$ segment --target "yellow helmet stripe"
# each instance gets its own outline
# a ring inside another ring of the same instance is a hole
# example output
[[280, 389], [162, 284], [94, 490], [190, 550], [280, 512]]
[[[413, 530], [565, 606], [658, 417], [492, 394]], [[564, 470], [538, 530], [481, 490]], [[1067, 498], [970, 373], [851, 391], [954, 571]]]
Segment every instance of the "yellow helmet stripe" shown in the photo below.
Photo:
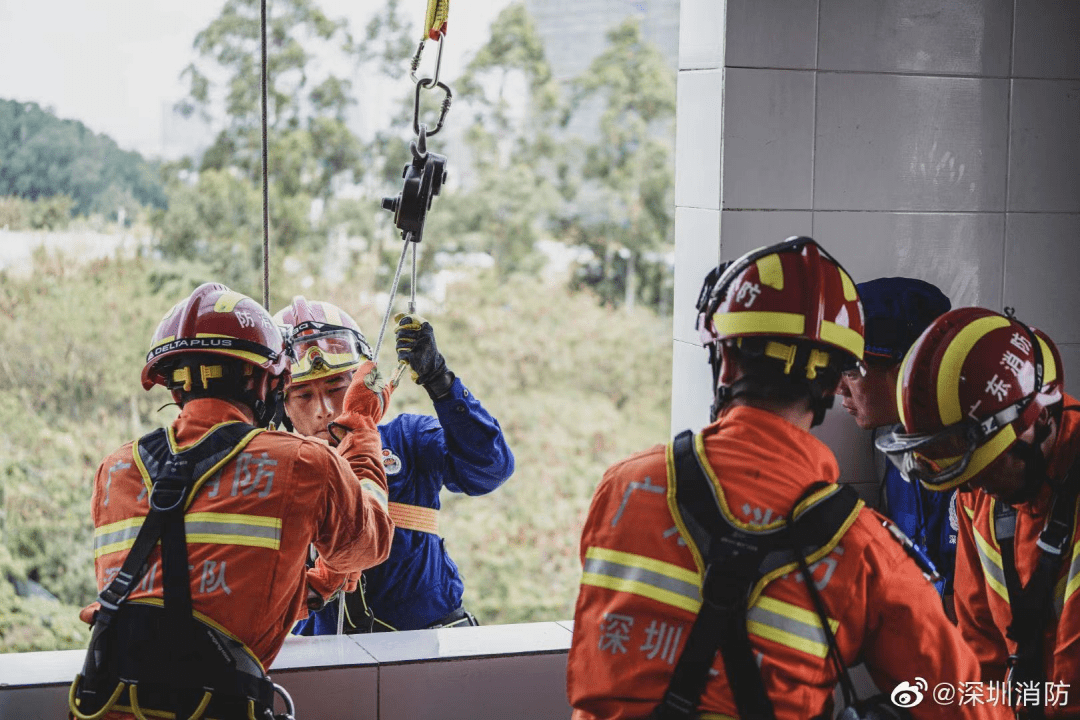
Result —
[[762, 284], [778, 291], [782, 291], [784, 287], [784, 277], [782, 263], [779, 254], [772, 254], [759, 258], [756, 262], [760, 280]]
[[856, 331], [826, 320], [822, 324], [820, 333], [822, 340], [842, 348], [854, 355], [861, 360], [864, 354], [864, 337]]
[[235, 291], [229, 291], [222, 294], [215, 303], [214, 307], [214, 311], [218, 313], [225, 313], [232, 312], [240, 300], [247, 299], [247, 296]]
[[850, 276], [842, 269], [838, 267], [838, 269], [841, 279], [844, 296], [846, 301], [850, 302], [858, 299], [856, 288]]
[[714, 315], [714, 323], [717, 333], [730, 335], [754, 333], [782, 335], [800, 335], [804, 332], [805, 324], [805, 317], [799, 314], [778, 312], [731, 312]]
[[906, 377], [907, 369], [918, 343], [915, 343], [907, 352], [902, 361], [897, 378], [895, 391], [896, 401], [900, 423], [906, 428], [908, 427], [907, 421], [905, 416], [903, 391], [905, 386], [904, 378]]
[[[1043, 385], [1047, 384], [1056, 380], [1058, 371], [1053, 354], [1045, 341], [1040, 336], [1036, 335], [1040, 348], [1044, 365], [1044, 370]], [[1034, 388], [1037, 393], [1042, 388]]]
[[950, 426], [960, 422], [964, 417], [960, 406], [959, 391], [960, 377], [964, 363], [976, 343], [990, 331], [1009, 326], [1012, 322], [1004, 317], [995, 315], [977, 319], [957, 333], [943, 354], [937, 382], [937, 397], [940, 419], [945, 426]]
[[1002, 429], [983, 445], [974, 451], [968, 466], [961, 475], [945, 483], [935, 484], [923, 482], [924, 486], [933, 491], [943, 491], [957, 487], [965, 483], [988, 466], [992, 462], [1016, 440], [1016, 433], [1011, 424]]

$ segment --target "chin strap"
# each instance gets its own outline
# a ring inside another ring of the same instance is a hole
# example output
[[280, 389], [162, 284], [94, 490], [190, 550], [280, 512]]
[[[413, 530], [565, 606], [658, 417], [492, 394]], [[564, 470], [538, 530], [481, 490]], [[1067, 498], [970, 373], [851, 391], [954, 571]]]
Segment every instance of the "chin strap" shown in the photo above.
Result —
[[[714, 422], [722, 411], [736, 398], [741, 396], [764, 397], [762, 393], [756, 392], [756, 384], [752, 378], [742, 377], [730, 385], [716, 386], [714, 401], [710, 408], [710, 422]], [[811, 427], [816, 427], [822, 423], [827, 412], [833, 405], [835, 396], [828, 393], [819, 396], [811, 388], [809, 397], [810, 403], [810, 409], [813, 413]]]
[[[1048, 463], [1041, 447], [1051, 433], [1051, 426], [1048, 424], [1037, 428], [1033, 442], [1016, 441], [1009, 451], [1012, 455], [1023, 461], [1025, 466], [1023, 484], [1020, 490], [1014, 498], [1009, 498], [1012, 505], [1027, 502], [1037, 497], [1044, 483], [1053, 484], [1048, 475]], [[1063, 411], [1080, 411], [1080, 405], [1061, 408], [1057, 413], [1058, 419]]]
[[265, 400], [258, 398], [255, 391], [247, 391], [243, 393], [244, 399], [251, 407], [254, 415], [256, 427], [267, 428], [273, 423], [282, 423], [291, 431], [293, 426], [284, 411], [284, 381], [279, 377], [271, 379]]

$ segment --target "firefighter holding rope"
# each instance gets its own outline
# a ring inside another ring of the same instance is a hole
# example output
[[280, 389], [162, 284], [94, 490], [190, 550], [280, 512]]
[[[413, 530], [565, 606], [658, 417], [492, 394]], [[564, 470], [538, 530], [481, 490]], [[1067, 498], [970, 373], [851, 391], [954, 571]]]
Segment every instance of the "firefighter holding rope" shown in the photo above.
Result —
[[306, 614], [305, 562], [312, 542], [320, 553], [309, 583], [323, 596], [335, 591], [316, 579], [342, 577], [385, 560], [394, 530], [386, 508], [386, 483], [377, 428], [390, 392], [381, 386], [371, 361], [358, 365], [354, 382], [343, 393], [336, 453], [321, 442], [265, 429], [275, 414], [290, 369], [282, 338], [270, 315], [255, 301], [222, 285], [206, 283], [172, 308], [155, 331], [142, 377], [144, 389], [163, 384], [182, 410], [171, 426], [153, 432], [109, 455], [98, 468], [91, 500], [99, 600], [81, 612], [94, 627], [83, 671], [70, 688], [70, 712], [80, 720], [158, 717], [271, 718], [276, 687], [265, 673], [296, 620]]
[[[463, 582], [457, 567], [447, 551], [439, 531], [440, 491], [444, 488], [473, 496], [487, 494], [502, 485], [514, 471], [514, 458], [498, 422], [450, 369], [437, 346], [431, 324], [418, 315], [399, 315], [396, 326], [397, 357], [410, 368], [414, 381], [427, 391], [437, 415], [403, 414], [378, 427], [382, 443], [382, 459], [389, 486], [389, 511], [396, 527], [389, 560], [365, 573], [364, 585], [347, 595], [341, 625], [346, 633], [476, 625], [476, 619], [462, 607]], [[373, 353], [353, 318], [334, 304], [297, 297], [274, 317], [285, 329], [295, 359], [285, 401], [286, 413], [299, 433], [336, 442], [345, 390]], [[334, 634], [340, 606], [336, 602], [312, 614], [297, 630], [304, 635]]]

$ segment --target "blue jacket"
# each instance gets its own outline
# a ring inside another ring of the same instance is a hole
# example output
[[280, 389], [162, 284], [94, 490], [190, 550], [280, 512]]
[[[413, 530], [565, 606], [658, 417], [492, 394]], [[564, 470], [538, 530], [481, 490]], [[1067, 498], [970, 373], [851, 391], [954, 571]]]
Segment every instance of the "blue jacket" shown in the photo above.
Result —
[[[497, 421], [457, 378], [447, 396], [433, 403], [437, 417], [406, 413], [379, 427], [391, 502], [439, 510], [441, 488], [478, 497], [494, 490], [509, 478], [514, 469], [514, 459]], [[432, 533], [396, 528], [388, 561], [366, 571], [366, 599], [376, 618], [399, 630], [424, 628], [461, 607], [463, 584], [458, 568], [446, 551], [442, 538]], [[337, 605], [335, 601], [300, 623], [293, 633], [308, 635], [334, 634], [336, 630]]]
[[935, 584], [939, 594], [951, 593], [955, 562], [958, 526], [956, 515], [955, 492], [932, 492], [915, 483], [907, 482], [897, 468], [888, 462], [884, 480], [887, 514], [918, 548], [924, 552], [934, 564], [943, 579]]

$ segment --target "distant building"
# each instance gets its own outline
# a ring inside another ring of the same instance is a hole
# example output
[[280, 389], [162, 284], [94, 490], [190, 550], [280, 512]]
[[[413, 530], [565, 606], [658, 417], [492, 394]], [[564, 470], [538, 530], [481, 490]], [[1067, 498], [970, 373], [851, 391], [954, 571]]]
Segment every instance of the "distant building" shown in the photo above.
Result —
[[673, 69], [678, 66], [679, 0], [525, 0], [526, 7], [536, 23], [536, 27], [544, 42], [547, 59], [556, 78], [568, 80], [580, 75], [605, 48], [607, 32], [629, 16], [639, 17], [644, 37], [656, 45]]
[[[586, 71], [594, 59], [606, 49], [608, 31], [630, 17], [638, 17], [645, 40], [654, 43], [675, 72], [678, 62], [679, 0], [525, 0], [525, 6], [535, 22], [537, 31], [543, 40], [546, 58], [556, 79], [568, 82]], [[594, 99], [579, 109], [567, 129], [569, 134], [592, 140], [597, 135], [596, 119], [602, 112], [601, 100]]]

